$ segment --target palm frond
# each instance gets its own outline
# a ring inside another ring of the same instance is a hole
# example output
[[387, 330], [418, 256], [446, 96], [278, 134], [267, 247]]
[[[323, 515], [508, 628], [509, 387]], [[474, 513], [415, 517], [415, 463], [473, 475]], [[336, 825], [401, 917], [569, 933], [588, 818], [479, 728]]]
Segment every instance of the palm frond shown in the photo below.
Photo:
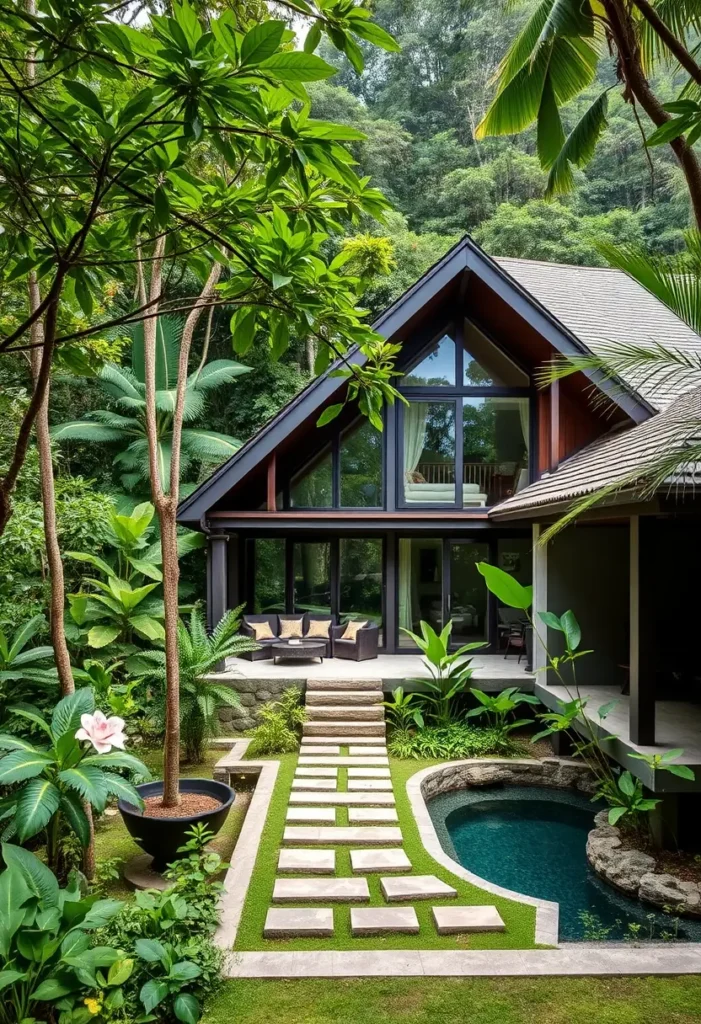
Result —
[[106, 363], [100, 373], [99, 379], [102, 388], [115, 399], [129, 398], [136, 399], [143, 398], [143, 385], [138, 380], [132, 369], [126, 366], [121, 366], [111, 363]]
[[[657, 0], [654, 4], [655, 12], [682, 44], [689, 50], [689, 41], [701, 33], [701, 9], [697, 0]], [[643, 65], [648, 74], [654, 71], [655, 65], [660, 62], [677, 63], [660, 36], [645, 18], [640, 16], [637, 22], [637, 28]]]
[[699, 262], [699, 239], [696, 232], [691, 232], [686, 235], [687, 252], [678, 256], [663, 257], [649, 254], [638, 246], [601, 244], [598, 248], [610, 265], [630, 275], [667, 306], [696, 332], [701, 334], [701, 266]]
[[187, 450], [192, 457], [207, 462], [221, 463], [232, 456], [241, 446], [241, 442], [237, 439], [228, 435], [196, 428], [189, 427], [182, 430], [182, 443], [183, 451]]
[[[167, 390], [176, 384], [180, 341], [185, 320], [174, 316], [162, 315], [157, 318], [156, 327], [156, 348], [155, 373], [157, 390]], [[144, 359], [144, 340], [143, 323], [137, 323], [132, 330], [132, 367], [135, 375], [142, 384], [145, 380]]]
[[51, 436], [56, 440], [61, 441], [78, 440], [100, 442], [106, 442], [125, 441], [125, 432], [123, 428], [118, 426], [112, 426], [92, 420], [85, 419], [57, 425], [51, 428]]
[[240, 375], [251, 372], [252, 367], [230, 360], [214, 360], [204, 365], [199, 371], [194, 371], [188, 379], [188, 385], [199, 391], [210, 391], [230, 382]]
[[546, 191], [546, 197], [570, 191], [573, 185], [573, 177], [570, 164], [582, 168], [592, 159], [598, 141], [607, 124], [608, 93], [604, 92], [595, 100], [572, 130], [562, 146], [559, 152], [550, 165], [550, 171]]
[[[183, 416], [184, 422], [190, 422], [198, 418], [203, 412], [205, 405], [205, 395], [188, 384], [185, 391], [183, 410]], [[159, 411], [172, 415], [175, 410], [177, 399], [177, 392], [176, 387], [168, 390], [159, 390], [155, 395], [156, 407]]]

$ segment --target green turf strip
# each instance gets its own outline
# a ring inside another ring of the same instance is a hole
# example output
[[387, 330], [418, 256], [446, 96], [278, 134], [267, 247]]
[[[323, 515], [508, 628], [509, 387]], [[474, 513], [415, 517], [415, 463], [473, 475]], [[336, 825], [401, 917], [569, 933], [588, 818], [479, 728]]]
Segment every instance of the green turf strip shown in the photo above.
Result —
[[[403, 844], [415, 874], [434, 874], [457, 889], [458, 897], [450, 899], [407, 902], [415, 907], [420, 925], [420, 935], [354, 938], [350, 931], [350, 904], [334, 904], [335, 931], [333, 938], [301, 938], [286, 940], [267, 940], [262, 937], [266, 914], [272, 903], [272, 895], [297, 755], [291, 754], [278, 757], [280, 769], [268, 814], [235, 945], [236, 950], [258, 950], [439, 949], [534, 948], [535, 911], [533, 907], [496, 897], [456, 877], [432, 859], [421, 843], [406, 792], [406, 782], [410, 776], [437, 761], [401, 761], [392, 759], [390, 765], [399, 821], [404, 840]], [[451, 936], [438, 936], [430, 911], [433, 905], [463, 904], [495, 904], [506, 926], [506, 932]], [[349, 848], [329, 846], [336, 850], [336, 877], [351, 877]], [[361, 906], [388, 906], [380, 890], [380, 874], [368, 874], [371, 900]], [[347, 789], [347, 769], [338, 768], [338, 791]], [[336, 820], [338, 825], [347, 825], [347, 808], [339, 807]], [[332, 905], [321, 902], [298, 905], [310, 907]]]

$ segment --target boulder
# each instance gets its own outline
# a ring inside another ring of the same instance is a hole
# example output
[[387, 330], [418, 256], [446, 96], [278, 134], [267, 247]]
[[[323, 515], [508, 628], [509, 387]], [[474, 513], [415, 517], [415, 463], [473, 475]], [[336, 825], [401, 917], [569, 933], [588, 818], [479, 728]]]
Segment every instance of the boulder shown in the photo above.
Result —
[[588, 836], [586, 850], [588, 859], [594, 871], [616, 887], [629, 894], [637, 895], [641, 879], [644, 875], [653, 871], [656, 863], [654, 859], [641, 851], [621, 849], [620, 831], [614, 827], [606, 825], [591, 831]]
[[680, 914], [696, 916], [701, 916], [701, 886], [697, 883], [682, 880], [669, 874], [657, 874], [649, 872], [640, 878], [639, 895], [640, 899], [663, 908], [668, 908], [672, 914]]

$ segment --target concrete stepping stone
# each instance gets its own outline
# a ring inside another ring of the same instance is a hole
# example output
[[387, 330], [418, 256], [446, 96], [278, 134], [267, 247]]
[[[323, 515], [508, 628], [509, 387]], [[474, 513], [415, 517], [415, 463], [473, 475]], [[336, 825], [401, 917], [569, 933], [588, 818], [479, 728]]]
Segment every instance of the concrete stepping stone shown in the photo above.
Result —
[[452, 897], [457, 896], [457, 891], [449, 885], [433, 875], [412, 875], [408, 876], [381, 878], [380, 882], [383, 895], [388, 902], [416, 900]]
[[283, 842], [287, 844], [317, 846], [346, 845], [371, 846], [402, 845], [402, 833], [400, 827], [364, 826], [351, 827], [347, 826], [323, 826], [315, 827], [289, 826], [284, 829]]
[[303, 742], [300, 748], [300, 753], [309, 754], [325, 754], [329, 753], [334, 754], [340, 754], [340, 745], [336, 744], [327, 746], [323, 745], [305, 743]]
[[273, 902], [366, 902], [371, 898], [366, 878], [336, 878], [332, 879], [312, 878], [300, 879], [276, 879], [273, 892]]
[[349, 767], [347, 770], [348, 779], [388, 779], [392, 776], [389, 768], [375, 768]]
[[403, 872], [412, 870], [411, 862], [403, 849], [367, 849], [363, 850], [350, 850], [351, 867], [353, 874], [392, 872]]
[[346, 756], [322, 755], [300, 755], [299, 760], [299, 764], [309, 766], [328, 765], [341, 767], [362, 766], [389, 766], [389, 761], [387, 757], [374, 756], [360, 757], [355, 758]]
[[365, 807], [350, 807], [348, 811], [348, 820], [350, 825], [357, 824], [365, 824], [376, 823], [380, 824], [394, 822], [398, 821], [397, 809], [380, 807], [379, 808]]
[[334, 808], [325, 808], [304, 806], [287, 808], [286, 821], [290, 822], [305, 823], [310, 823], [314, 822], [331, 824], [335, 823], [336, 817], [336, 813]]
[[505, 925], [495, 906], [466, 906], [432, 907], [432, 913], [438, 934], [443, 935], [473, 932], [483, 932], [506, 931]]
[[331, 937], [334, 931], [333, 908], [318, 909], [306, 908], [270, 908], [267, 913], [263, 934], [263, 938], [323, 937]]
[[292, 790], [297, 790], [301, 789], [310, 790], [336, 790], [337, 782], [336, 778], [304, 778], [300, 779], [294, 778], [292, 784]]
[[394, 793], [376, 793], [372, 792], [362, 793], [338, 791], [334, 792], [291, 792], [289, 801], [289, 805], [310, 804], [308, 805], [363, 806], [371, 807], [394, 806]]
[[419, 924], [415, 909], [411, 907], [370, 907], [368, 908], [351, 908], [351, 934], [356, 937], [384, 934], [419, 934]]
[[338, 769], [331, 767], [300, 767], [298, 766], [295, 771], [295, 778], [306, 777], [317, 777], [332, 778], [336, 779], [338, 775]]
[[309, 721], [346, 721], [350, 722], [377, 721], [384, 721], [384, 706], [380, 703], [373, 704], [349, 705], [330, 704], [332, 705], [312, 704], [307, 704], [307, 716]]
[[280, 849], [277, 871], [282, 872], [309, 874], [333, 874], [335, 870], [335, 850], [306, 849]]
[[335, 735], [333, 736], [316, 736], [307, 738], [302, 740], [302, 747], [309, 744], [330, 746], [335, 745], [347, 746], [350, 744], [361, 746], [367, 746], [382, 745], [383, 739], [377, 736], [351, 736]]
[[364, 792], [371, 791], [392, 791], [393, 787], [390, 778], [375, 779], [349, 778], [347, 784], [349, 791], [360, 791]]
[[340, 705], [344, 706], [382, 704], [383, 694], [380, 689], [366, 690], [335, 690], [307, 691], [305, 704], [310, 707], [316, 705], [328, 706], [333, 705]]
[[317, 678], [307, 680], [307, 692], [322, 690], [329, 690], [333, 691], [344, 690], [354, 691], [361, 690], [377, 690], [382, 692], [383, 683], [381, 679], [329, 679]]
[[364, 747], [351, 744], [348, 752], [350, 756], [381, 755], [387, 755], [387, 748], [385, 744]]

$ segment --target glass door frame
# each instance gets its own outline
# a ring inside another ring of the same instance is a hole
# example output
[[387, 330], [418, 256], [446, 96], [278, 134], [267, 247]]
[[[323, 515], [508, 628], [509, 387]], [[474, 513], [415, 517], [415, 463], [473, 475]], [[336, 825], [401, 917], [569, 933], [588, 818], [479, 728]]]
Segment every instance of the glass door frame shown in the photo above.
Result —
[[[487, 561], [491, 564], [497, 564], [497, 537], [480, 535], [467, 537], [443, 537], [443, 620], [444, 624], [451, 619], [452, 573], [451, 552], [453, 547], [470, 544], [485, 544], [488, 549]], [[486, 584], [484, 584], [486, 595], [486, 646], [480, 650], [487, 655], [497, 653], [497, 601], [493, 594], [487, 590]], [[463, 645], [463, 642], [455, 641], [451, 638], [450, 648], [454, 650]]]

